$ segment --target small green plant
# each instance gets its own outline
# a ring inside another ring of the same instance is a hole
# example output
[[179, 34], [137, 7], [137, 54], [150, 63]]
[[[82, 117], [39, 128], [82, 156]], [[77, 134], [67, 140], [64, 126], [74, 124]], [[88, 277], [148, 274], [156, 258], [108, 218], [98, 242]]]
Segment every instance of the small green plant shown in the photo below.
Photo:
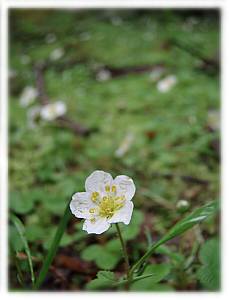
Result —
[[[86, 218], [86, 224], [91, 223], [89, 226], [84, 225], [83, 230], [100, 234], [109, 228], [112, 220], [114, 220], [126, 267], [125, 272], [122, 276], [118, 275], [111, 271], [116, 265], [120, 259], [120, 251], [117, 238], [112, 240], [103, 247], [95, 244], [82, 251], [82, 258], [89, 261], [93, 261], [100, 267], [105, 269], [98, 272], [96, 278], [89, 282], [86, 286], [87, 290], [110, 289], [116, 288], [130, 290], [171, 290], [171, 287], [160, 282], [169, 275], [171, 269], [168, 263], [154, 264], [149, 263], [149, 258], [159, 249], [165, 254], [171, 255], [162, 245], [174, 238], [182, 234], [215, 213], [217, 209], [216, 203], [209, 203], [197, 209], [179, 221], [160, 239], [156, 242], [151, 244], [146, 253], [131, 265], [130, 264], [125, 240], [122, 235], [122, 228], [118, 223], [123, 220], [127, 225], [130, 221], [133, 209], [133, 205], [129, 206], [125, 206], [125, 200], [130, 201], [134, 195], [135, 191], [135, 186], [132, 179], [125, 176], [118, 176], [115, 182], [109, 174], [102, 171], [95, 171], [86, 182], [86, 193], [75, 193], [70, 203], [71, 210], [76, 216]], [[70, 217], [69, 202], [65, 211], [53, 240], [38, 277], [35, 282], [34, 289], [39, 289], [46, 277], [49, 268], [54, 258]], [[215, 261], [212, 257], [212, 252], [207, 256], [204, 254], [208, 245], [203, 245], [200, 254], [200, 259], [203, 264], [198, 271], [198, 276], [200, 280], [206, 287], [213, 282], [216, 289], [217, 285], [217, 276], [209, 277], [210, 268], [215, 267], [215, 273], [218, 271]], [[31, 268], [31, 275], [33, 279], [33, 274], [28, 245], [25, 241], [22, 228], [15, 216], [13, 216], [12, 220], [19, 232], [28, 256], [28, 260]], [[120, 203], [120, 198], [122, 204], [115, 212], [116, 202]], [[209, 241], [211, 248], [216, 245], [214, 241]], [[94, 188], [98, 189], [96, 194]], [[123, 213], [127, 207], [126, 214]], [[88, 198], [81, 197], [86, 195]], [[99, 197], [101, 192], [102, 198]]]

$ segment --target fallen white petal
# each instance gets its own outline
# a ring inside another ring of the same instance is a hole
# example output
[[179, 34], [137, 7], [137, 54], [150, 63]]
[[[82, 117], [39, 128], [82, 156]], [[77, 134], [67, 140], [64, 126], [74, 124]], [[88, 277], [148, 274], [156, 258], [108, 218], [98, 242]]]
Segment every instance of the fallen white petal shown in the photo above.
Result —
[[66, 106], [62, 101], [59, 101], [45, 105], [41, 108], [41, 118], [47, 121], [51, 121], [54, 120], [59, 117], [65, 114], [67, 110]]
[[55, 61], [60, 59], [64, 54], [64, 50], [61, 48], [56, 48], [58, 49], [54, 49], [51, 53], [49, 57], [52, 61]]
[[157, 87], [158, 91], [163, 92], [161, 93], [165, 93], [169, 91], [177, 82], [176, 76], [172, 75], [170, 75], [161, 80], [157, 83]]
[[24, 88], [20, 97], [20, 104], [22, 107], [26, 107], [34, 102], [38, 95], [38, 91], [33, 87], [32, 86], [28, 86]]

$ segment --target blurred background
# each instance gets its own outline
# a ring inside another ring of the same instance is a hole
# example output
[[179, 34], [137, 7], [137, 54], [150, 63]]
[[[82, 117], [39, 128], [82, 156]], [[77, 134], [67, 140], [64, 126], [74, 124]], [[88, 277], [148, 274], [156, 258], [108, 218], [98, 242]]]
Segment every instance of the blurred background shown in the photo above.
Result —
[[[10, 10], [9, 79], [9, 149], [10, 211], [18, 216], [24, 225], [26, 238], [30, 245], [35, 275], [39, 271], [48, 248], [68, 202], [74, 192], [83, 191], [86, 177], [97, 168], [115, 175], [125, 174], [133, 178], [137, 188], [134, 213], [130, 226], [121, 226], [128, 246], [131, 263], [139, 258], [153, 242], [158, 239], [185, 214], [206, 203], [219, 198], [219, 130], [220, 126], [219, 41], [220, 37], [219, 14], [217, 10], [34, 10]], [[82, 220], [72, 217], [57, 254], [42, 288], [48, 290], [87, 290], [87, 285], [100, 269], [114, 270], [118, 275], [124, 272], [123, 260], [113, 227], [101, 235], [89, 235], [82, 230]], [[162, 282], [152, 286], [149, 282], [136, 284], [133, 290], [203, 290], [212, 288], [197, 272], [201, 265], [200, 250], [209, 241], [214, 244], [218, 239], [218, 218], [214, 217], [159, 249], [150, 259], [151, 263], [168, 263], [171, 270]], [[27, 258], [22, 243], [14, 226], [9, 224], [10, 269], [9, 278], [11, 290], [20, 289], [30, 283]]]

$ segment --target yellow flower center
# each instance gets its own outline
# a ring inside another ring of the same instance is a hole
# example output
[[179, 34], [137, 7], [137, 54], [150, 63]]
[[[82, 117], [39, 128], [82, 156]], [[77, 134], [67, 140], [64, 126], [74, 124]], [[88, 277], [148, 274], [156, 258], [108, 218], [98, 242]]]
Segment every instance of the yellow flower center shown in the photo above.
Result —
[[115, 212], [122, 208], [124, 204], [125, 198], [124, 196], [120, 197], [112, 196], [105, 196], [100, 202], [98, 205], [99, 207], [99, 214], [101, 217], [105, 217], [110, 218], [114, 215]]
[[[94, 191], [91, 195], [91, 200], [97, 204], [97, 208], [95, 210], [94, 208], [89, 210], [91, 214], [95, 213], [97, 211], [99, 216], [101, 217], [110, 218], [119, 210], [124, 206], [125, 200], [125, 196], [117, 196], [117, 189], [115, 185], [110, 186], [106, 185], [108, 186], [105, 186], [106, 196], [101, 197], [99, 193]], [[91, 221], [94, 221], [94, 218], [91, 218]]]

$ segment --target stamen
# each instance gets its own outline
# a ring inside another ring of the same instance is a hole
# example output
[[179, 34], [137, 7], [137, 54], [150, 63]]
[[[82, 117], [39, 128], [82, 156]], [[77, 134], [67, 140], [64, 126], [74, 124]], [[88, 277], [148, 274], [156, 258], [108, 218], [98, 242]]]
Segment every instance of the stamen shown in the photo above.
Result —
[[90, 214], [91, 213], [94, 213], [95, 212], [95, 208], [93, 208], [89, 209]]
[[110, 192], [110, 186], [108, 185], [105, 186], [105, 191], [108, 192]]
[[115, 185], [113, 185], [111, 190], [112, 190], [113, 193], [116, 193], [117, 189]]
[[95, 218], [91, 218], [90, 221], [91, 223], [95, 223], [96, 219]]
[[91, 200], [94, 202], [96, 202], [99, 197], [99, 193], [97, 192], [92, 192], [91, 196]]

